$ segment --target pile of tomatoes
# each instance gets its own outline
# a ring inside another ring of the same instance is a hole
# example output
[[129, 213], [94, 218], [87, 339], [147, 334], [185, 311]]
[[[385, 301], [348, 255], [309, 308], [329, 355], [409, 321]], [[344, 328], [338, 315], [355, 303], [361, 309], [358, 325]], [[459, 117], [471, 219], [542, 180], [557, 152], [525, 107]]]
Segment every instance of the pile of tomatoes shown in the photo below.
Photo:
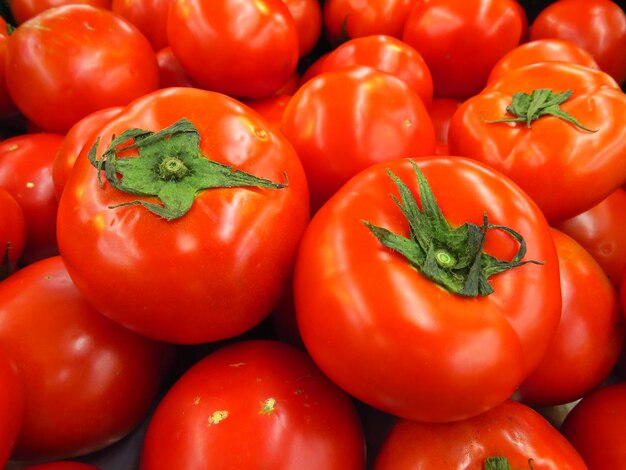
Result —
[[612, 0], [521, 2], [514, 0], [149, 0], [13, 0], [0, 9], [0, 249], [0, 466], [6, 470], [399, 469], [626, 469], [626, 106], [626, 12]]

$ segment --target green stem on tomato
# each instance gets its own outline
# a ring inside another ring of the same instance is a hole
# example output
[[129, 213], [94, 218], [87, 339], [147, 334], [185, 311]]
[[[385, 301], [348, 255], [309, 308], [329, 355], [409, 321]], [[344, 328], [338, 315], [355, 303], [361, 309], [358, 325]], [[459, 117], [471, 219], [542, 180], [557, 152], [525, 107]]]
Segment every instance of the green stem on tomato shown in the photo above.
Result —
[[[486, 457], [483, 469], [486, 470], [511, 470], [511, 468], [507, 458], [502, 456], [495, 456], [491, 457]], [[532, 459], [528, 459], [528, 466], [529, 470], [533, 470], [534, 468], [532, 464]]]

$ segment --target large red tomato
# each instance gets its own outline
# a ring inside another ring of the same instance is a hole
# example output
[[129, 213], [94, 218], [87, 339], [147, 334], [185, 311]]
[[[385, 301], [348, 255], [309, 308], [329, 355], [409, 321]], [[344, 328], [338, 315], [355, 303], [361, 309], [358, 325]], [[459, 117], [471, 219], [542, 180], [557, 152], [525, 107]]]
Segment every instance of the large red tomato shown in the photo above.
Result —
[[304, 352], [282, 343], [273, 341], [242, 341], [222, 348], [197, 363], [176, 382], [159, 404], [149, 424], [144, 443], [141, 470], [169, 470], [176, 468], [211, 470], [266, 468], [274, 470], [308, 469], [345, 470], [362, 470], [365, 466], [365, 447], [360, 421], [350, 397], [324, 376]]
[[0, 283], [0, 346], [16, 364], [24, 387], [25, 405], [24, 417], [13, 455], [19, 460], [66, 458], [100, 449], [123, 437], [142, 419], [155, 398], [168, 364], [169, 347], [137, 335], [102, 316], [85, 302], [73, 284], [60, 257], [55, 256], [24, 267]]
[[0, 427], [0, 467], [3, 468], [12, 452], [18, 436], [23, 417], [24, 409], [24, 400], [22, 383], [17, 369], [14, 364], [0, 347], [0, 423], [2, 423]]
[[[557, 256], [545, 218], [529, 197], [507, 178], [484, 165], [459, 157], [427, 157], [416, 160], [424, 179], [409, 160], [403, 159], [373, 165], [352, 178], [314, 216], [303, 237], [295, 268], [294, 289], [297, 320], [304, 344], [320, 368], [335, 382], [362, 401], [397, 416], [426, 421], [449, 421], [476, 415], [506, 400], [540, 361], [553, 338], [559, 323], [561, 304]], [[496, 257], [512, 268], [486, 279], [495, 272]], [[416, 176], [420, 178], [419, 188], [422, 213], [410, 195], [418, 193]], [[544, 264], [518, 263], [533, 260]]]
[[69, 4], [83, 4], [105, 9], [111, 9], [111, 0], [11, 0], [9, 4], [13, 17], [18, 25], [49, 9]]
[[290, 78], [296, 69], [299, 55], [298, 36], [295, 22], [286, 4], [281, 0], [227, 0], [223, 1], [179, 0], [171, 3], [167, 23], [168, 40], [172, 50], [192, 79], [204, 88], [237, 97], [260, 98], [273, 94]]
[[171, 0], [109, 0], [113, 12], [126, 19], [141, 31], [149, 41], [155, 52], [163, 48], [168, 46], [167, 31], [167, 19]]
[[26, 235], [26, 223], [23, 211], [20, 205], [8, 190], [4, 187], [0, 186], [0, 219], [0, 280], [1, 280], [15, 270], [25, 245]]
[[90, 113], [106, 107], [125, 105], [134, 99], [158, 88], [158, 69], [155, 55], [147, 39], [129, 22], [107, 10], [87, 5], [68, 5], [50, 9], [20, 25], [10, 36], [6, 61], [7, 84], [11, 96], [22, 113], [44, 131], [65, 133], [76, 122]]
[[310, 53], [316, 45], [320, 37], [322, 29], [322, 8], [318, 0], [283, 0], [292, 16], [295, 22], [298, 38], [298, 46], [299, 56], [302, 57]]
[[[59, 249], [79, 290], [101, 313], [147, 336], [172, 342], [201, 343], [237, 335], [256, 325], [271, 312], [278, 299], [309, 216], [308, 188], [301, 164], [291, 144], [254, 111], [226, 95], [192, 88], [166, 88], [134, 102], [99, 130], [100, 141], [87, 144], [77, 161], [59, 203], [58, 234]], [[134, 138], [139, 150], [116, 151], [117, 146], [129, 146]]]

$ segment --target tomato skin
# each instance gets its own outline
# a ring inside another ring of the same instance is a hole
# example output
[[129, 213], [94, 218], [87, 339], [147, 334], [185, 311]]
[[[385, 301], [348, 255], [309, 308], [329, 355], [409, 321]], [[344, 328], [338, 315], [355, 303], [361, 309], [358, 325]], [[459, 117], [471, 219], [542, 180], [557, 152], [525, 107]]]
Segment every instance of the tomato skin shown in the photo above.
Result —
[[[203, 88], [237, 97], [260, 98], [271, 95], [283, 85], [295, 72], [298, 60], [298, 35], [294, 20], [283, 0], [229, 0], [218, 2], [206, 2], [199, 0], [177, 0], [172, 2], [167, 21], [167, 36], [172, 50], [192, 79]], [[210, 57], [212, 60], [198, 60], [198, 57]]]
[[156, 55], [159, 68], [160, 88], [175, 87], [197, 87], [186, 72], [178, 59], [175, 55], [171, 47], [167, 46], [158, 51]]
[[600, 388], [586, 395], [567, 415], [561, 427], [561, 431], [582, 456], [590, 470], [598, 470], [612, 468], [618, 468], [626, 459], [626, 435], [622, 432], [624, 423], [626, 419], [626, 383], [618, 382]]
[[[527, 258], [544, 261], [544, 266], [525, 265], [493, 278], [494, 294], [469, 299], [448, 292], [419, 274], [402, 256], [385, 249], [360, 221], [366, 220], [403, 235], [409, 231], [390, 195], [398, 192], [386, 172], [387, 167], [415, 191], [415, 175], [408, 160], [398, 160], [376, 164], [361, 172], [344, 185], [314, 216], [302, 240], [295, 267], [294, 292], [297, 319], [304, 344], [319, 367], [336, 383], [363, 402], [394, 415], [422, 421], [452, 421], [483, 412], [507, 399], [541, 359], [557, 329], [561, 305], [557, 258], [546, 221], [534, 203], [508, 179], [479, 163], [459, 157], [426, 157], [415, 160], [431, 185], [443, 213], [454, 227], [468, 221], [479, 224], [487, 210], [490, 223], [507, 225], [523, 235], [527, 244]], [[514, 255], [512, 241], [502, 234], [489, 233], [485, 251], [509, 260]]]
[[256, 111], [264, 117], [276, 130], [280, 131], [283, 113], [292, 96], [287, 94], [285, 95], [279, 95], [257, 100], [247, 100], [245, 104]]
[[64, 5], [73, 4], [89, 5], [95, 7], [105, 9], [111, 9], [112, 0], [11, 0], [10, 5], [12, 14], [15, 20], [17, 25], [21, 24], [39, 14], [51, 8], [59, 7]]
[[95, 112], [83, 118], [73, 125], [65, 135], [53, 161], [52, 170], [52, 176], [56, 197], [60, 198], [61, 194], [81, 150], [92, 134], [109, 120], [118, 114], [124, 108], [120, 107], [110, 107]]
[[414, 4], [404, 26], [402, 40], [412, 46], [422, 55], [432, 74], [434, 85], [434, 96], [442, 98], [464, 99], [478, 93], [486, 83], [490, 70], [501, 57], [520, 43], [524, 33], [526, 22], [524, 12], [514, 0], [470, 0], [461, 2], [456, 0], [421, 0]]
[[607, 378], [618, 358], [623, 342], [623, 333], [622, 317], [619, 311], [619, 300], [616, 290], [594, 258], [572, 238], [556, 229], [551, 230], [559, 258], [559, 263], [563, 301], [561, 320], [554, 339], [539, 365], [523, 383], [516, 393], [516, 399], [532, 406], [550, 406], [564, 404], [577, 400], [599, 385]]
[[590, 209], [578, 215], [555, 224], [555, 227], [573, 238], [590, 252], [616, 287], [618, 288], [626, 268], [626, 245], [624, 241], [626, 237], [626, 190], [620, 187], [612, 193], [605, 199]]
[[6, 21], [0, 16], [0, 117], [8, 116], [18, 111], [8, 91], [6, 80], [5, 64], [6, 60], [9, 36]]
[[155, 397], [166, 369], [170, 352], [169, 346], [154, 342], [133, 333], [106, 319], [85, 302], [71, 281], [60, 257], [56, 256], [32, 264], [19, 270], [0, 284], [0, 346], [16, 364], [24, 387], [25, 413], [13, 456], [17, 460], [60, 459], [95, 451], [123, 437], [139, 422]]
[[372, 164], [406, 156], [416, 156], [431, 155], [434, 151], [434, 131], [425, 107], [420, 97], [402, 80], [370, 67], [354, 66], [339, 71], [322, 74], [308, 81], [295, 93], [285, 109], [282, 119], [281, 130], [296, 150], [306, 172], [309, 184], [312, 213], [316, 210], [353, 175]]
[[0, 467], [4, 467], [13, 450], [19, 432], [23, 417], [24, 409], [24, 399], [22, 383], [16, 366], [2, 350], [0, 350], [0, 421], [2, 425], [0, 428]]
[[0, 142], [0, 185], [8, 190], [22, 208], [26, 226], [26, 241], [19, 264], [27, 264], [58, 253], [56, 238], [56, 215], [58, 204], [54, 189], [52, 177], [52, 165], [57, 152], [63, 140], [63, 135], [48, 133], [38, 133], [15, 136]]
[[531, 25], [530, 30], [530, 39], [553, 38], [560, 38], [569, 40], [574, 42], [584, 49], [590, 52], [601, 69], [610, 75], [620, 84], [626, 81], [626, 31], [626, 12], [616, 3], [610, 0], [561, 0], [548, 5], [540, 12]]
[[66, 5], [46, 11], [20, 25], [10, 37], [6, 61], [7, 83], [10, 94], [17, 106], [24, 115], [42, 129], [51, 132], [64, 133], [80, 119], [93, 112], [106, 107], [127, 105], [132, 100], [158, 88], [158, 68], [154, 53], [147, 39], [132, 24], [110, 11], [86, 5]]
[[[159, 404], [149, 424], [144, 443], [141, 464], [141, 470], [181, 468], [195, 469], [270, 468], [278, 470], [298, 468], [303, 470], [315, 468], [357, 470], [365, 468], [365, 447], [360, 421], [349, 396], [324, 376], [304, 352], [280, 342], [265, 340], [248, 340], [225, 346], [196, 363], [173, 385]], [[262, 408], [270, 402], [273, 408]]]
[[299, 56], [303, 57], [311, 52], [317, 43], [321, 35], [322, 27], [322, 8], [318, 0], [283, 0], [290, 12], [295, 22], [298, 34], [298, 44]]
[[8, 249], [9, 271], [11, 272], [15, 270], [24, 248], [26, 237], [26, 223], [23, 210], [19, 204], [9, 191], [0, 185], [0, 214], [3, 214], [0, 218], [0, 262], [1, 264]]
[[511, 70], [527, 65], [539, 62], [553, 61], [560, 62], [568, 62], [595, 69], [599, 69], [598, 65], [595, 61], [590, 53], [572, 41], [556, 38], [545, 38], [523, 43], [510, 51], [506, 54], [495, 64], [490, 73], [488, 79], [489, 84], [504, 75]]
[[[109, 144], [112, 137], [132, 127], [159, 131], [185, 116], [199, 128], [201, 152], [213, 160], [276, 182], [284, 182], [287, 174], [289, 185], [283, 189], [220, 188], [200, 191], [187, 215], [169, 222], [138, 206], [108, 208], [112, 205], [137, 199], [106, 184], [100, 189], [96, 171], [82, 151], [59, 202], [58, 235], [60, 251], [79, 290], [103, 314], [149, 337], [177, 343], [199, 343], [235, 336], [254, 326], [267, 316], [278, 301], [286, 274], [291, 269], [297, 245], [309, 218], [308, 188], [302, 167], [291, 145], [255, 112], [228, 96], [209, 91], [189, 88], [169, 88], [148, 95], [129, 106], [100, 130], [99, 156]], [[102, 281], [110, 287], [107, 293], [102, 290]], [[78, 233], [83, 243], [74, 243]]]
[[170, 4], [170, 0], [110, 0], [110, 7], [113, 12], [124, 18], [134, 25], [138, 30], [142, 32], [149, 41], [155, 52], [167, 46], [168, 46], [167, 31], [166, 27], [169, 8]]
[[[518, 184], [535, 200], [551, 223], [574, 216], [589, 209], [600, 202], [621, 185], [626, 178], [626, 166], [622, 164], [626, 156], [626, 148], [621, 144], [626, 138], [626, 128], [621, 124], [626, 113], [626, 97], [611, 77], [603, 72], [572, 64], [543, 62], [518, 68], [489, 85], [483, 92], [465, 101], [450, 121], [449, 144], [451, 153], [477, 159], [506, 174]], [[582, 130], [563, 120], [550, 116], [545, 116], [533, 122], [529, 128], [523, 123], [489, 123], [485, 121], [511, 116], [504, 110], [511, 102], [512, 95], [517, 92], [529, 93], [542, 87], [557, 91], [572, 90], [573, 96], [559, 107], [579, 120], [584, 126], [597, 131], [591, 132]]]
[[507, 458], [511, 467], [515, 469], [528, 469], [530, 458], [534, 470], [587, 470], [586, 465], [571, 444], [546, 420], [538, 413], [531, 408], [513, 401], [508, 401], [474, 418], [450, 423], [423, 423], [406, 420], [397, 420], [383, 444], [374, 465], [374, 470], [406, 470], [410, 469], [433, 470], [446, 469], [483, 470], [486, 457], [503, 456]]
[[435, 154], [445, 156], [450, 154], [448, 146], [448, 135], [451, 118], [458, 109], [460, 102], [456, 100], [445, 98], [436, 98], [428, 105], [427, 110], [433, 124], [435, 132], [436, 143]]

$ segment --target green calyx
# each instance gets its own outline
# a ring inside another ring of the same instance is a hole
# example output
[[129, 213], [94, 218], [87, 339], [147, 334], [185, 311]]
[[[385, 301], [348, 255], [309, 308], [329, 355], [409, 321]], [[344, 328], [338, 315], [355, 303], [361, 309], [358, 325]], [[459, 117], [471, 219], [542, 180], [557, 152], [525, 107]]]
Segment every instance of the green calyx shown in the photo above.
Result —
[[535, 89], [530, 94], [522, 92], [513, 94], [511, 104], [506, 107], [506, 111], [516, 117], [491, 120], [484, 120], [488, 123], [517, 122], [524, 122], [530, 128], [532, 122], [543, 116], [548, 115], [562, 119], [575, 126], [583, 130], [590, 132], [598, 132], [582, 125], [575, 117], [560, 109], [560, 105], [569, 99], [573, 93], [571, 90], [556, 93], [549, 89]]
[[[483, 469], [486, 470], [512, 470], [508, 461], [507, 457], [497, 456], [492, 457], [486, 457]], [[528, 469], [533, 470], [534, 468], [532, 464], [532, 459], [528, 459]]]
[[[183, 118], [165, 129], [155, 132], [134, 128], [127, 130], [117, 137], [113, 136], [111, 143], [99, 160], [96, 155], [100, 137], [90, 150], [88, 156], [90, 162], [98, 171], [98, 182], [102, 188], [102, 170], [107, 181], [116, 189], [125, 193], [145, 197], [156, 197], [162, 204], [139, 199], [109, 207], [114, 208], [122, 206], [139, 205], [167, 220], [177, 219], [189, 211], [197, 194], [201, 191], [209, 188], [252, 187], [281, 189], [289, 183], [276, 183], [250, 174], [211, 160], [202, 154], [199, 147], [200, 135], [196, 127], [188, 120]], [[136, 148], [138, 156], [118, 158], [118, 154]]]
[[[411, 162], [417, 177], [422, 209], [420, 209], [407, 185], [389, 170], [387, 172], [398, 188], [401, 199], [391, 196], [408, 222], [410, 231], [408, 238], [367, 222], [362, 221], [384, 246], [404, 256], [410, 264], [420, 271], [424, 276], [455, 294], [469, 297], [484, 296], [493, 292], [493, 288], [487, 279], [491, 276], [528, 263], [543, 264], [534, 260], [521, 261], [526, 252], [526, 245], [522, 235], [507, 227], [488, 223], [488, 217], [485, 213], [482, 226], [467, 222], [458, 227], [452, 227], [444, 217], [435, 199], [429, 184], [415, 162]], [[519, 248], [512, 260], [508, 261], [499, 259], [482, 251], [487, 232], [495, 228], [507, 233], [519, 243]]]

